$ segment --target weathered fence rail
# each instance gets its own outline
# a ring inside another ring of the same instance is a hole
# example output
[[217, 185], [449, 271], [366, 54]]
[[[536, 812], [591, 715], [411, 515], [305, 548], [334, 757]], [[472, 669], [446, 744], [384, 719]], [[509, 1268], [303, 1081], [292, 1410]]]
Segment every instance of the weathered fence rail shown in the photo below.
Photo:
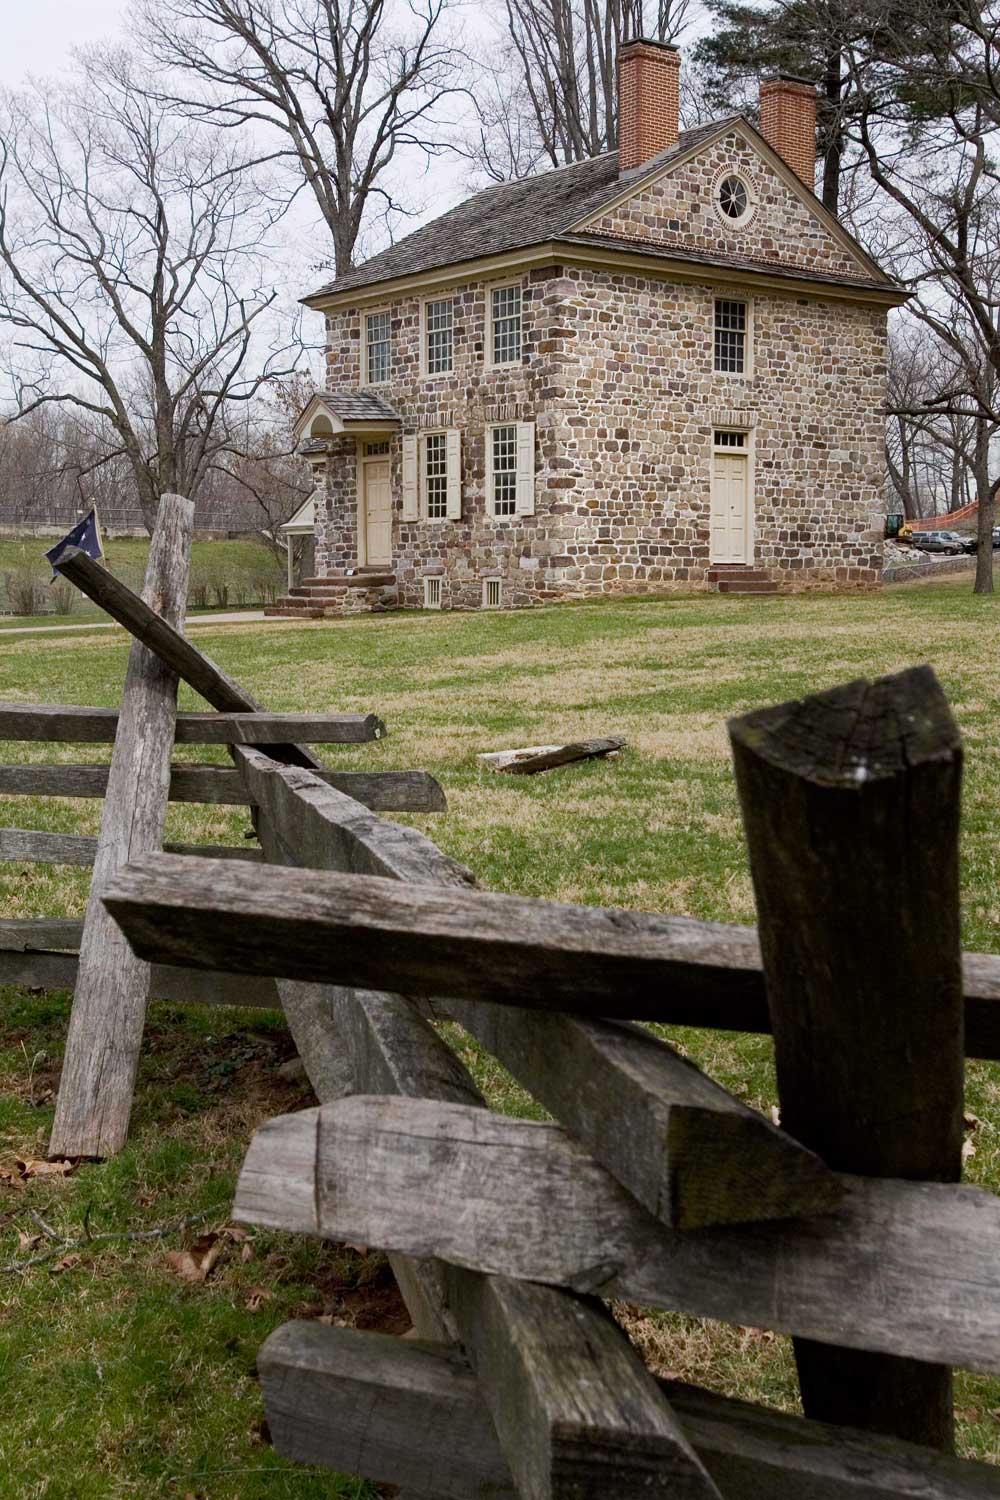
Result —
[[[272, 1433], [283, 1451], [405, 1485], [408, 1493], [461, 1496], [630, 1494], [637, 1476], [619, 1440], [609, 1468], [596, 1408], [569, 1427], [578, 1453], [603, 1455], [573, 1489], [554, 1438], [559, 1411], [542, 1398], [556, 1390], [565, 1422], [583, 1366], [548, 1364], [569, 1307], [596, 1309], [595, 1294], [789, 1332], [808, 1343], [802, 1372], [812, 1404], [831, 1400], [822, 1361], [846, 1363], [868, 1385], [855, 1421], [874, 1432], [919, 1434], [929, 1448], [693, 1396], [724, 1454], [685, 1423], [684, 1392], [673, 1412], [707, 1480], [724, 1496], [1000, 1495], [998, 1470], [934, 1455], [950, 1443], [950, 1398], [941, 1420], [950, 1364], [1000, 1372], [1000, 1203], [986, 1192], [951, 1184], [836, 1173], [835, 1184], [793, 1148], [789, 1133], [731, 1127], [738, 1118], [669, 1047], [622, 1017], [694, 1023], [756, 1013], [755, 1029], [768, 1030], [766, 967], [755, 933], [646, 915], [571, 908], [486, 894], [420, 832], [386, 823], [300, 769], [278, 767], [257, 749], [240, 749], [235, 760], [256, 805], [264, 856], [286, 869], [259, 869], [243, 887], [201, 862], [154, 855], [123, 870], [106, 899], [134, 943], [148, 957], [273, 974], [322, 1107], [262, 1127], [246, 1159], [235, 1210], [245, 1220], [370, 1243], [391, 1251], [425, 1334], [462, 1346], [402, 1352], [372, 1334], [326, 1340], [326, 1330], [292, 1326], [273, 1335], [259, 1362]], [[906, 750], [893, 761], [866, 703], [823, 702], [843, 731], [861, 725], [838, 774], [817, 776], [825, 815], [849, 834], [850, 820], [836, 799], [864, 787], [866, 817], [911, 798], [928, 764], [945, 775], [936, 844], [922, 853], [922, 876], [944, 903], [957, 898], [949, 840], [957, 840], [958, 746], [943, 698], [925, 674], [875, 692], [897, 704], [883, 733]], [[846, 1024], [826, 1035], [813, 1111], [849, 1108], [821, 1080], [849, 1067], [879, 990], [912, 965], [901, 1007], [879, 1015], [880, 1049], [906, 1056], [917, 954], [880, 957]], [[491, 1117], [457, 1058], [427, 1021], [432, 1016], [458, 1019], [554, 1114], [559, 1125]], [[960, 957], [955, 923], [947, 929], [960, 1021], [948, 1021], [961, 1060], [963, 1009], [982, 1039], [991, 1035], [997, 964], [981, 956]], [[866, 875], [848, 866], [861, 921], [887, 942], [887, 900], [912, 838], [889, 814], [898, 840]], [[466, 1394], [463, 1411], [479, 1440], [440, 1434], [445, 1389], [458, 1382]], [[945, 1079], [927, 1106], [945, 1134], [954, 1127], [954, 1088]], [[799, 1011], [822, 1004], [822, 992], [800, 959]], [[379, 1418], [363, 1427], [351, 1410], [375, 1381]], [[649, 1471], [663, 1480], [672, 1465], [664, 1453]], [[335, 1390], [350, 1408], [324, 1409]], [[806, 845], [821, 880], [823, 853]], [[906, 746], [903, 718], [921, 741]]]
[[[951, 1457], [950, 1366], [1000, 1372], [1000, 1201], [957, 1182], [963, 1052], [999, 1056], [1000, 963], [958, 951], [956, 856], [960, 745], [944, 700], [931, 675], [919, 672], [789, 705], [733, 725], [761, 932], [489, 895], [419, 831], [387, 822], [324, 775], [284, 728], [271, 742], [227, 741], [264, 858], [250, 868], [168, 851], [128, 863], [105, 883], [104, 902], [154, 975], [274, 987], [321, 1106], [268, 1123], [253, 1138], [234, 1209], [246, 1221], [366, 1242], [388, 1251], [419, 1341], [292, 1323], [272, 1334], [258, 1360], [271, 1433], [283, 1453], [403, 1486], [407, 1500], [590, 1500], [717, 1496], [761, 1500], [959, 1500], [1000, 1495], [1000, 1470]], [[604, 1306], [616, 1297], [794, 1334], [807, 1417], [789, 1417], [653, 1379]], [[634, 1019], [775, 1032], [784, 1118], [780, 1129], [728, 1095]], [[501, 1061], [554, 1117], [544, 1123], [494, 1116], [435, 1021], [455, 1020]], [[212, 695], [223, 713], [256, 713], [240, 689], [191, 657], [118, 593], [108, 607]], [[918, 872], [925, 906], [945, 913], [938, 949], [890, 915]], [[836, 1387], [839, 1367], [857, 1387], [846, 1401]], [[51, 950], [73, 934], [50, 923]], [[852, 1067], [869, 1046], [855, 1098]], [[922, 797], [927, 815], [902, 818]]]

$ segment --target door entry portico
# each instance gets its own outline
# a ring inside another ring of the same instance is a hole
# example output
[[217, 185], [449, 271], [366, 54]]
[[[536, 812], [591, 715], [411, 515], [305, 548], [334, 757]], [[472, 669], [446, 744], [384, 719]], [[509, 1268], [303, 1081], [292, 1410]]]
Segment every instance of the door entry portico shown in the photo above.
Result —
[[[362, 460], [362, 525], [359, 536], [359, 561], [362, 566], [388, 566], [392, 560], [392, 516], [391, 467], [389, 457], [379, 454], [364, 456]], [[373, 444], [368, 446], [381, 448], [389, 445]]]

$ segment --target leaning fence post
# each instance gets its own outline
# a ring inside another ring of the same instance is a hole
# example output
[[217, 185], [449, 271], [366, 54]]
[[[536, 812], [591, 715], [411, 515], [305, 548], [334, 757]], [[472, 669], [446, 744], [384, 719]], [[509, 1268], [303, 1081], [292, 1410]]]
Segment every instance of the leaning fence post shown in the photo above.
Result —
[[[177, 675], [149, 648], [134, 640], [130, 653], [81, 943], [77, 977], [55, 1117], [49, 1151], [56, 1157], [107, 1157], [125, 1145], [150, 983], [150, 966], [137, 959], [100, 898], [105, 883], [118, 867], [140, 853], [161, 848], [167, 806], [176, 713]], [[168, 493], [162, 497], [151, 545], [143, 595], [145, 602], [175, 628], [181, 628], [186, 602], [194, 509], [191, 501]]]
[[[876, 1177], [952, 1182], [960, 1178], [963, 1119], [963, 1014], [960, 947], [958, 847], [962, 753], [960, 737], [943, 691], [929, 667], [872, 682], [858, 681], [816, 696], [749, 714], [729, 725], [757, 905], [783, 1127], [838, 1170]], [[796, 1339], [795, 1348], [805, 1415], [946, 1448], [953, 1442], [952, 1379], [947, 1367]]]

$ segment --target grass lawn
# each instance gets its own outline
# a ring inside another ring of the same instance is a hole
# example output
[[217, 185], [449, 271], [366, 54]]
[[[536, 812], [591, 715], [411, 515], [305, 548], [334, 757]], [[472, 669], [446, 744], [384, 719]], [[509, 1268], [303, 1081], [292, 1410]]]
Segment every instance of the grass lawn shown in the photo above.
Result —
[[[698, 598], [603, 603], [507, 614], [409, 614], [334, 624], [202, 628], [198, 643], [273, 709], [377, 710], [391, 731], [379, 746], [330, 748], [326, 759], [343, 767], [425, 767], [439, 776], [450, 799], [447, 813], [413, 820], [494, 889], [746, 922], [755, 917], [724, 728], [728, 715], [866, 675], [931, 661], [949, 693], [968, 747], [963, 824], [963, 909], [965, 946], [1000, 952], [997, 839], [1000, 687], [996, 649], [1000, 599], [975, 599], [966, 579], [893, 588], [880, 597], [744, 599]], [[11, 1416], [0, 1434], [0, 1493], [30, 1500], [89, 1500], [129, 1496], [240, 1500], [340, 1495], [370, 1500], [375, 1490], [290, 1466], [274, 1456], [263, 1435], [253, 1356], [268, 1331], [295, 1311], [366, 1325], [396, 1311], [377, 1259], [268, 1233], [218, 1241], [226, 1251], [206, 1283], [185, 1283], [168, 1257], [201, 1233], [223, 1231], [236, 1172], [256, 1120], [306, 1104], [309, 1090], [276, 1074], [293, 1050], [279, 1018], [152, 1007], [130, 1146], [118, 1160], [61, 1177], [23, 1177], [13, 1163], [43, 1156], [66, 1023], [66, 998], [5, 991], [0, 1019], [0, 1263], [39, 1253], [18, 1238], [40, 1232], [28, 1211], [77, 1236], [88, 1208], [91, 1233], [161, 1227], [184, 1212], [206, 1215], [187, 1235], [101, 1245], [0, 1280], [0, 1349]], [[699, 1320], [619, 1310], [656, 1367], [734, 1394], [795, 1409], [795, 1378], [787, 1339]], [[6, 700], [116, 704], [128, 649], [120, 635], [0, 640], [0, 695]], [[762, 1110], [774, 1103], [770, 1042], [676, 1029], [671, 1039], [729, 1089]], [[480, 771], [476, 751], [618, 731], [629, 740], [625, 756], [518, 781]], [[80, 914], [87, 871], [0, 865], [0, 908], [5, 916]], [[968, 1111], [977, 1118], [967, 1178], [1000, 1192], [1000, 1064], [969, 1064]], [[960, 1450], [1000, 1462], [1000, 1381], [959, 1376]], [[96, 832], [99, 803], [9, 799], [0, 816], [16, 826]], [[238, 841], [248, 823], [240, 809], [174, 807], [169, 838]], [[455, 1038], [498, 1108], [529, 1111], [531, 1102], [459, 1032]], [[4, 745], [5, 759], [98, 759], [108, 748]], [[183, 746], [177, 758], [223, 759], [222, 751]], [[185, 691], [182, 707], [203, 706]]]
[[[230, 541], [197, 541], [193, 542], [188, 603], [192, 612], [213, 608], [227, 610], [253, 606], [285, 590], [285, 563], [261, 542], [249, 539]], [[47, 588], [52, 574], [43, 553], [54, 544], [55, 538], [26, 537], [0, 540], [0, 609], [24, 610], [25, 591], [32, 585], [46, 605], [52, 600]], [[149, 547], [147, 539], [125, 538], [106, 541], [109, 567], [131, 588], [141, 589]], [[84, 623], [108, 618], [76, 590], [64, 588], [64, 597], [73, 605], [69, 614], [39, 615], [37, 602], [34, 613], [0, 615], [0, 630], [21, 625]]]

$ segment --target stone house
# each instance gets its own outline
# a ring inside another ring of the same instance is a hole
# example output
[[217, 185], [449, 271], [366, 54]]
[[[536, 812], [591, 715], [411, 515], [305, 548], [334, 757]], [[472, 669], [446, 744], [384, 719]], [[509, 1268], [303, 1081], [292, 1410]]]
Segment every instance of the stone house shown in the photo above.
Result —
[[296, 436], [317, 470], [318, 488], [295, 523], [315, 532], [314, 571], [279, 607], [291, 613], [339, 613], [386, 607], [492, 608], [681, 586], [749, 590], [876, 585], [881, 569], [886, 318], [905, 295], [814, 195], [816, 91], [789, 77], [761, 83], [761, 131], [737, 115], [679, 132], [679, 54], [669, 47], [637, 40], [619, 58], [620, 151], [481, 192], [303, 300], [327, 319], [327, 378], [297, 423]]

